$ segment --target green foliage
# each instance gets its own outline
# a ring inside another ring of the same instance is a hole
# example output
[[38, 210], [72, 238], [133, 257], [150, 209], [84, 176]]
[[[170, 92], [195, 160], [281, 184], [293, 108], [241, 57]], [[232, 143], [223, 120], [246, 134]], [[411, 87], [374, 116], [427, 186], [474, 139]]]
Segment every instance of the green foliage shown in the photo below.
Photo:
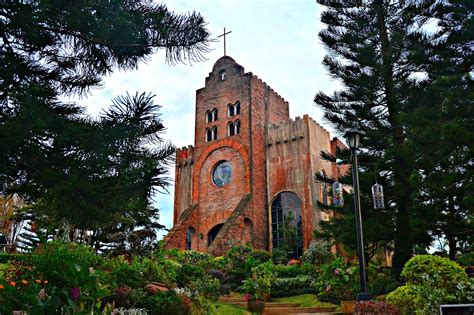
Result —
[[151, 312], [151, 314], [162, 315], [174, 314], [179, 315], [183, 315], [188, 314], [182, 300], [174, 291], [167, 291], [165, 292], [159, 292], [154, 295], [145, 296], [141, 304], [141, 306], [145, 308]]
[[387, 301], [395, 306], [400, 310], [402, 314], [407, 315], [413, 314], [420, 315], [429, 315], [438, 313], [439, 307], [447, 297], [446, 290], [424, 286], [419, 286], [408, 284], [398, 288], [394, 291], [387, 295]]
[[417, 255], [409, 260], [406, 264], [402, 272], [402, 276], [409, 284], [433, 287], [447, 290], [447, 292], [452, 293], [456, 292], [458, 284], [467, 282], [468, 278], [463, 268], [456, 263], [446, 258], [432, 255]]
[[368, 281], [368, 289], [369, 293], [373, 296], [385, 295], [393, 291], [400, 286], [400, 284], [397, 280], [390, 276], [385, 274], [377, 274], [373, 277], [370, 277]]
[[274, 265], [273, 269], [273, 273], [274, 271], [276, 277], [281, 278], [289, 278], [296, 277], [301, 275], [305, 275], [312, 276], [314, 277], [318, 275], [318, 268], [314, 265], [308, 263], [304, 263], [300, 265], [296, 264], [292, 265]]
[[302, 262], [307, 262], [312, 264], [316, 264], [320, 265], [329, 262], [333, 257], [331, 250], [331, 244], [326, 241], [312, 241], [309, 246], [304, 252], [302, 258]]
[[470, 286], [467, 276], [462, 268], [457, 264], [449, 259], [436, 256], [426, 255], [418, 255], [409, 260], [402, 271], [402, 275], [407, 281], [406, 285], [398, 288], [394, 291], [387, 295], [387, 301], [394, 304], [401, 310], [402, 314], [432, 314], [438, 311], [441, 304], [452, 302], [463, 302], [468, 294]]
[[229, 279], [229, 283], [232, 289], [235, 289], [241, 285], [242, 279], [248, 278], [251, 274], [251, 266], [247, 262], [248, 255], [252, 251], [250, 247], [242, 245], [236, 245], [227, 252], [225, 256], [225, 266], [223, 271], [228, 275]]
[[[411, 258], [415, 245], [428, 249], [436, 239], [446, 240], [450, 258], [454, 260], [459, 252], [467, 251], [472, 242], [473, 216], [473, 199], [472, 171], [474, 113], [471, 109], [473, 94], [472, 62], [474, 54], [471, 48], [473, 28], [472, 1], [417, 1], [408, 3], [404, 1], [366, 1], [362, 2], [317, 0], [327, 9], [321, 14], [321, 22], [328, 26], [318, 34], [329, 52], [322, 62], [332, 75], [343, 83], [341, 89], [330, 94], [319, 91], [314, 101], [323, 108], [326, 118], [341, 135], [350, 127], [357, 127], [366, 134], [361, 138], [359, 155], [361, 199], [364, 221], [364, 238], [367, 244], [366, 251], [369, 260], [377, 251], [394, 250], [393, 263], [394, 274], [398, 277], [404, 265]], [[355, 248], [354, 218], [350, 198], [345, 198], [345, 207], [339, 208], [325, 207], [337, 214], [330, 222], [322, 222], [322, 236], [328, 240], [332, 239], [350, 249]], [[386, 198], [385, 209], [374, 210], [370, 193], [375, 178], [383, 185]], [[323, 153], [324, 158], [333, 162], [338, 158], [346, 161], [351, 153], [342, 149], [335, 154]], [[339, 181], [352, 185], [349, 173]]]
[[339, 301], [346, 300], [354, 300], [359, 288], [358, 277], [358, 271], [356, 267], [353, 267], [347, 264], [342, 258], [338, 257], [333, 261], [327, 264], [321, 266], [321, 272], [319, 278], [313, 283], [313, 287], [319, 292], [318, 295], [325, 300], [331, 300], [335, 299]]
[[0, 135], [2, 133], [0, 159], [0, 194], [16, 193], [30, 203], [30, 207], [18, 215], [18, 221], [32, 220], [40, 227], [24, 238], [31, 245], [36, 246], [38, 238], [36, 234], [45, 230], [52, 232], [65, 222], [73, 226], [70, 235], [83, 235], [74, 241], [85, 242], [83, 231], [93, 232], [87, 241], [103, 251], [124, 251], [143, 254], [150, 251], [155, 241], [154, 230], [163, 226], [158, 223], [158, 211], [149, 197], [158, 190], [168, 187], [167, 167], [172, 161], [175, 147], [161, 138], [164, 128], [152, 95], [142, 94], [128, 95], [114, 99], [112, 106], [95, 118], [86, 115], [85, 108], [73, 102], [64, 102], [64, 95], [85, 96], [90, 89], [101, 85], [103, 76], [110, 75], [114, 69], [129, 70], [134, 69], [157, 49], [166, 49], [166, 60], [171, 63], [189, 59], [197, 62], [206, 51], [210, 34], [205, 28], [205, 20], [197, 13], [178, 15], [168, 10], [164, 4], [153, 4], [147, 1], [70, 1], [47, 0], [39, 2], [5, 2], [0, 7], [0, 25], [2, 41], [0, 48], [2, 79], [0, 83]]
[[474, 252], [470, 252], [472, 253], [465, 253], [459, 256], [457, 262], [462, 266], [474, 266]]
[[277, 278], [272, 282], [271, 289], [271, 297], [285, 297], [304, 294], [314, 293], [318, 293], [318, 290], [313, 286], [314, 278], [310, 276], [306, 275], [300, 275], [290, 278]]
[[[35, 312], [46, 311], [51, 314], [55, 314], [62, 309], [70, 313], [98, 311], [101, 305], [101, 299], [109, 294], [108, 285], [104, 284], [105, 276], [100, 269], [103, 264], [103, 259], [97, 255], [87, 246], [70, 243], [53, 242], [46, 244], [33, 255], [29, 256], [24, 263], [15, 265], [13, 270], [6, 278], [3, 286], [8, 288], [6, 299], [12, 302], [4, 307], [10, 312], [9, 308], [30, 309]], [[11, 286], [12, 281], [18, 285]]]
[[268, 261], [272, 259], [272, 256], [268, 251], [264, 250], [254, 249], [249, 253], [249, 257], [261, 263], [267, 262]]
[[270, 296], [271, 292], [271, 287], [275, 277], [273, 273], [273, 263], [270, 261], [267, 262], [252, 268], [252, 277], [244, 280], [243, 285], [243, 289], [246, 295], [246, 300], [266, 300]]
[[285, 265], [288, 261], [287, 252], [282, 249], [278, 248], [277, 248], [272, 251], [272, 259], [275, 264], [280, 264]]

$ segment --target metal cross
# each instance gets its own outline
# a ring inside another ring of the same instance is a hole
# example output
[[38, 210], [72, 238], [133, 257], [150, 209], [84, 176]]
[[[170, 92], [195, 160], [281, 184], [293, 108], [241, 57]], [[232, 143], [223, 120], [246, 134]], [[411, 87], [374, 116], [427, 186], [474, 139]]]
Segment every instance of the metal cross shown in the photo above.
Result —
[[226, 35], [231, 33], [233, 31], [226, 32], [225, 27], [224, 26], [224, 33], [218, 36], [219, 37], [224, 37], [224, 56], [226, 56]]

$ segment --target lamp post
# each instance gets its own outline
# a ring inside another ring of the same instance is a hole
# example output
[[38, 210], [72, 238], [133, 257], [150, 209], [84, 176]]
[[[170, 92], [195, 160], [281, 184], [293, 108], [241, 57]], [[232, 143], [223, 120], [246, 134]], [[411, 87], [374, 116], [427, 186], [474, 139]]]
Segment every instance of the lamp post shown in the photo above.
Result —
[[357, 301], [370, 300], [370, 296], [367, 292], [366, 275], [365, 260], [364, 247], [361, 212], [360, 205], [359, 180], [358, 171], [357, 150], [360, 140], [364, 133], [355, 128], [352, 128], [347, 130], [344, 136], [347, 140], [351, 153], [352, 169], [352, 173], [354, 192], [354, 203], [356, 223], [357, 251], [359, 265], [360, 287], [360, 291], [356, 298]]

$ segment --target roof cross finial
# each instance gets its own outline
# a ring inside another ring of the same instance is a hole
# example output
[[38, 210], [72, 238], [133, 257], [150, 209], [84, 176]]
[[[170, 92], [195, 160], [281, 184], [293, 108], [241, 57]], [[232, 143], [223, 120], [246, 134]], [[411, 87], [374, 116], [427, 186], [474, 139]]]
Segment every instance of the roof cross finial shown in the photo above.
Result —
[[233, 31], [226, 32], [225, 27], [224, 26], [224, 33], [218, 36], [219, 37], [224, 37], [224, 56], [226, 56], [226, 35], [231, 33]]

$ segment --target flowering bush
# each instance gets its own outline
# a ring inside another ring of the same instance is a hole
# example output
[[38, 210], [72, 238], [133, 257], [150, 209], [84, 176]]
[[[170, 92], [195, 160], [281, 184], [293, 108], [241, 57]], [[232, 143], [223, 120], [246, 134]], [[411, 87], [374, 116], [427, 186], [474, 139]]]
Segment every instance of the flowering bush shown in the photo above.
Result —
[[359, 286], [357, 278], [358, 274], [358, 268], [349, 265], [341, 258], [336, 258], [335, 260], [327, 264], [321, 266], [321, 272], [319, 278], [312, 285], [318, 290], [320, 298], [327, 300], [335, 300], [339, 301], [348, 300], [354, 300]]
[[250, 279], [244, 280], [243, 287], [245, 294], [245, 301], [254, 300], [266, 300], [269, 298], [271, 291], [271, 286], [275, 278], [273, 272], [273, 264], [270, 260], [268, 262], [252, 268], [252, 275]]

